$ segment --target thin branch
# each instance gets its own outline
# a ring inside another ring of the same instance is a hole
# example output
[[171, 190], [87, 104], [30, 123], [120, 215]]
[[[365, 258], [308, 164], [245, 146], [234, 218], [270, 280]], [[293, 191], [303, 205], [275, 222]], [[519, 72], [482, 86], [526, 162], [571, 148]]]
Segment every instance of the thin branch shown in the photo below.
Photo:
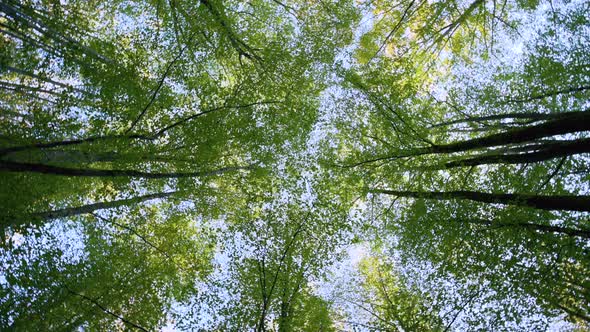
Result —
[[130, 232], [134, 235], [141, 239], [145, 244], [154, 249], [158, 252], [163, 255], [170, 260], [172, 260], [172, 259], [168, 253], [161, 249], [150, 241], [144, 236], [137, 232], [134, 228], [121, 224], [118, 223], [112, 220], [107, 219], [94, 213], [89, 213], [97, 219], [99, 219], [107, 223], [109, 223], [126, 230]]
[[564, 164], [567, 158], [568, 157], [563, 157], [559, 162], [555, 169], [543, 183], [541, 184], [540, 189], [541, 191], [548, 183], [549, 185], [550, 180], [558, 173]]
[[91, 303], [103, 311], [103, 312], [120, 320], [126, 324], [131, 326], [135, 328], [136, 329], [147, 332], [149, 331], [147, 329], [128, 320], [124, 317], [115, 313], [99, 303], [94, 299], [87, 296], [83, 294], [75, 292], [66, 286], [64, 286], [67, 291], [72, 294], [82, 298], [83, 299]]
[[133, 121], [131, 125], [124, 133], [127, 134], [133, 129], [142, 118], [145, 114], [149, 108], [154, 102], [159, 92], [163, 86], [165, 79], [166, 79], [175, 63], [179, 60], [182, 55], [187, 48], [192, 38], [190, 39], [180, 51], [177, 55], [168, 65], [156, 88], [153, 92], [151, 97], [149, 101], [140, 113], [138, 117]]

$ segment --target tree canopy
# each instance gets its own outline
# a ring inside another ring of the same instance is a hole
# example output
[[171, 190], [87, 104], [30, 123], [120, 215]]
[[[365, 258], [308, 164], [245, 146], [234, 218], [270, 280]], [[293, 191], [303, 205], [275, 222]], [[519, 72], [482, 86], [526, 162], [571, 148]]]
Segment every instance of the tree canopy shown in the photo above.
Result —
[[0, 329], [20, 331], [408, 331], [586, 331], [590, 324], [590, 5], [582, 0], [429, 1], [423, 0], [249, 0], [115, 0], [109, 1], [3, 0], [0, 9]]

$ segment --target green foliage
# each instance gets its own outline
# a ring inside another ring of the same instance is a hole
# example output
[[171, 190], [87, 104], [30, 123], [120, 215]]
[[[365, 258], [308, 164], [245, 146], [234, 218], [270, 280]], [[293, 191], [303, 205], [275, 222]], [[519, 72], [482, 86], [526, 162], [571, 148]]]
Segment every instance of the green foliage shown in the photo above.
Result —
[[[184, 330], [324, 331], [362, 327], [369, 330], [540, 330], [564, 316], [572, 329], [584, 329], [590, 320], [588, 154], [590, 70], [589, 7], [581, 2], [513, 1], [312, 1], [238, 0], [28, 1], [5, 0], [0, 7], [0, 330], [158, 330], [166, 326]], [[365, 291], [370, 319], [345, 316], [321, 286], [351, 244], [368, 246], [372, 254], [354, 267], [360, 275], [344, 303]], [[415, 266], [429, 266], [413, 276]]]
[[[588, 138], [588, 128], [568, 131], [565, 121], [553, 121], [574, 114], [587, 114], [588, 78], [585, 68], [590, 59], [580, 51], [588, 46], [587, 36], [579, 31], [587, 28], [587, 6], [571, 6], [535, 14], [553, 23], [533, 32], [529, 40], [517, 40], [524, 44], [522, 56], [514, 53], [503, 59], [502, 52], [511, 54], [494, 36], [481, 30], [490, 28], [481, 15], [491, 15], [488, 6], [461, 21], [461, 26], [450, 35], [421, 21], [419, 14], [408, 17], [424, 28], [415, 36], [426, 41], [408, 49], [408, 56], [397, 56], [386, 51], [371, 64], [362, 63], [343, 78], [347, 85], [339, 102], [357, 110], [339, 117], [339, 144], [348, 150], [331, 151], [341, 167], [352, 170], [342, 175], [366, 192], [387, 193], [379, 188], [388, 188], [392, 197], [366, 197], [382, 223], [365, 229], [376, 231], [371, 237], [384, 238], [389, 234], [396, 239], [390, 246], [396, 249], [407, 266], [421, 260], [434, 264], [433, 278], [451, 275], [465, 283], [475, 279], [494, 290], [497, 299], [511, 299], [512, 304], [491, 308], [507, 322], [526, 325], [519, 317], [519, 305], [551, 317], [560, 312], [566, 314], [569, 320], [581, 324], [588, 320], [587, 273], [588, 269], [587, 250], [588, 231], [587, 212], [571, 212], [567, 208], [531, 206], [524, 199], [487, 201], [477, 198], [479, 194], [528, 194], [549, 197], [564, 195], [573, 199], [587, 199], [586, 171], [573, 171], [588, 162], [585, 151], [540, 155], [549, 152], [547, 144], [555, 144], [555, 151], [565, 152], [565, 144], [587, 144], [576, 140]], [[384, 19], [362, 38], [360, 52], [366, 52], [371, 46], [367, 42], [388, 31], [380, 26], [391, 21]], [[403, 7], [390, 7], [377, 2], [376, 9], [380, 16], [403, 14]], [[427, 41], [438, 38], [436, 33], [444, 33], [440, 41], [441, 53], [433, 52]], [[506, 10], [519, 7], [526, 11], [537, 8], [537, 3], [508, 4]], [[470, 325], [498, 329], [508, 329], [508, 325], [488, 325], [474, 318]], [[438, 8], [432, 16], [441, 15], [455, 3], [434, 3]], [[518, 135], [525, 130], [533, 134], [536, 128], [544, 128], [534, 136], [519, 141]], [[542, 130], [553, 123], [564, 133], [560, 135]], [[509, 39], [512, 27], [504, 32], [496, 27], [495, 33]], [[466, 38], [480, 40], [474, 48]], [[529, 297], [535, 299], [536, 305], [526, 305]], [[478, 24], [466, 22], [480, 16]], [[387, 41], [397, 46], [398, 41], [393, 37]], [[511, 15], [496, 8], [500, 16]], [[467, 199], [463, 192], [476, 193]], [[499, 18], [488, 16], [492, 23]]]
[[409, 288], [406, 283], [395, 274], [395, 268], [392, 264], [384, 262], [376, 257], [370, 257], [361, 262], [359, 268], [364, 277], [364, 286], [368, 293], [374, 296], [374, 300], [370, 302], [375, 311], [373, 312], [375, 317], [371, 324], [377, 328], [386, 329], [402, 329], [405, 331], [418, 331], [422, 330], [435, 331], [443, 330], [442, 320], [435, 311], [438, 308], [430, 308], [419, 293]]

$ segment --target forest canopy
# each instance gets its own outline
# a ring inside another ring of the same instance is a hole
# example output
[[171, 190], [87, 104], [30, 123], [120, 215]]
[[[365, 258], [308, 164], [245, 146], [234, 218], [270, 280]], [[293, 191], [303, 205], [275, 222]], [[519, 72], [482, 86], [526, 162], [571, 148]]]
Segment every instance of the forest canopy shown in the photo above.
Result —
[[585, 0], [330, 0], [186, 0], [2, 0], [0, 12], [0, 330], [35, 331], [586, 331], [590, 330], [590, 5]]

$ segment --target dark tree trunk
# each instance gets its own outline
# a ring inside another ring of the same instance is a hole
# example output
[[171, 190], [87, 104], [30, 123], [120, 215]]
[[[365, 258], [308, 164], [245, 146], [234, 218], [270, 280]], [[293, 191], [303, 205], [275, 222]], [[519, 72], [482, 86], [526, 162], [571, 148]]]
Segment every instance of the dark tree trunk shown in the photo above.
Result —
[[181, 172], [152, 173], [134, 170], [116, 170], [94, 169], [81, 169], [56, 166], [42, 164], [24, 163], [5, 161], [0, 161], [0, 171], [19, 172], [28, 172], [73, 177], [133, 177], [151, 179], [178, 178], [198, 177], [211, 176], [239, 170], [247, 170], [252, 169], [252, 166], [237, 167], [226, 167], [207, 171], [189, 172], [185, 173]]
[[558, 233], [565, 234], [569, 236], [574, 236], [586, 238], [590, 238], [590, 230], [575, 229], [566, 227], [543, 225], [533, 223], [523, 222], [500, 222], [491, 220], [475, 219], [471, 219], [467, 220], [458, 220], [456, 221], [483, 225], [491, 227], [504, 227], [508, 228], [509, 227], [520, 228], [537, 231], [544, 233]]
[[431, 126], [430, 128], [434, 128], [458, 124], [473, 122], [496, 120], [511, 119], [518, 119], [533, 120], [537, 121], [546, 120], [556, 119], [566, 117], [570, 115], [578, 113], [579, 112], [566, 112], [562, 113], [554, 113], [550, 114], [544, 113], [512, 113], [500, 114], [484, 116], [473, 117], [469, 117], [465, 119], [460, 119], [439, 123]]
[[50, 211], [40, 212], [31, 214], [27, 219], [34, 221], [48, 221], [53, 219], [62, 218], [91, 213], [97, 210], [108, 209], [135, 204], [156, 199], [165, 199], [178, 193], [178, 191], [172, 192], [151, 194], [125, 199], [118, 200], [107, 202], [100, 202], [77, 207], [73, 207]]
[[479, 156], [445, 163], [444, 166], [437, 168], [450, 168], [472, 166], [491, 164], [511, 164], [532, 163], [585, 153], [590, 153], [590, 139], [581, 139], [569, 142], [553, 143], [545, 145], [545, 147], [540, 147], [539, 151], [532, 152], [521, 154], [506, 154]]
[[411, 191], [399, 191], [380, 189], [371, 189], [370, 192], [374, 193], [391, 195], [395, 196], [439, 200], [451, 200], [462, 199], [486, 203], [509, 205], [527, 207], [545, 210], [556, 210], [573, 211], [590, 212], [590, 196], [569, 196], [563, 195], [547, 196], [524, 194], [498, 194], [470, 191], [427, 192]]
[[534, 140], [540, 138], [584, 131], [590, 131], [590, 111], [572, 113], [567, 116], [536, 125], [512, 130], [479, 138], [459, 142], [416, 149], [416, 150], [407, 154], [407, 156], [417, 155], [450, 153], [466, 151], [476, 149], [510, 144], [521, 143]]

